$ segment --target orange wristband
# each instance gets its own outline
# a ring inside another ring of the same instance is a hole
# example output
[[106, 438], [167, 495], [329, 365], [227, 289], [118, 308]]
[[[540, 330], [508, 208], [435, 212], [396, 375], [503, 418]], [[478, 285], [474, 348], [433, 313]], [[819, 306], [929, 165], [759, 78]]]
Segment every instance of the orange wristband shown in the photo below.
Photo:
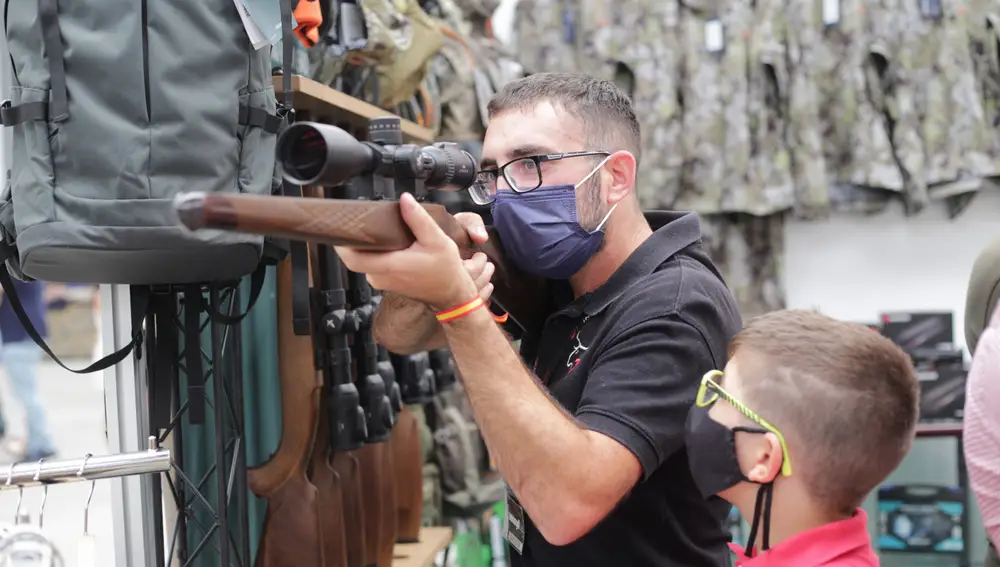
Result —
[[436, 319], [441, 323], [445, 323], [453, 321], [465, 316], [479, 308], [484, 307], [485, 303], [481, 297], [478, 296], [473, 299], [456, 307], [441, 311], [435, 314]]

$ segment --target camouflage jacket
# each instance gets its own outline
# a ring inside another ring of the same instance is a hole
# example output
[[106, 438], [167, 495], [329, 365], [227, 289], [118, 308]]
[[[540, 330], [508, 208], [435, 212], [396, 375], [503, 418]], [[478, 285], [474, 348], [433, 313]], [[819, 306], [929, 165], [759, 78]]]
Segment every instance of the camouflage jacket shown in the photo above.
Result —
[[788, 153], [783, 138], [783, 98], [785, 94], [783, 53], [770, 19], [778, 12], [769, 0], [759, 3], [756, 11], [748, 0], [729, 2], [683, 2], [680, 15], [683, 50], [679, 99], [682, 103], [682, 167], [679, 193], [673, 203], [661, 202], [662, 206], [705, 213], [724, 212], [745, 212], [763, 216], [792, 207], [794, 198]]
[[823, 10], [832, 0], [813, 0], [812, 20], [807, 27], [800, 28], [797, 40], [805, 44], [814, 39], [816, 47], [811, 64], [816, 80], [823, 153], [827, 177], [831, 183], [849, 184], [898, 192], [903, 190], [903, 176], [896, 162], [879, 99], [880, 92], [869, 92], [866, 70], [874, 71], [863, 0], [841, 0], [839, 13], [834, 12], [824, 21]]
[[785, 140], [790, 155], [795, 193], [795, 210], [799, 217], [812, 217], [822, 215], [828, 211], [830, 204], [824, 147], [818, 82], [820, 78], [816, 64], [817, 56], [821, 49], [822, 29], [819, 24], [819, 18], [811, 3], [794, 0], [785, 0], [782, 5], [783, 13], [777, 23], [776, 32], [784, 43], [787, 85], [785, 100], [786, 127]]
[[527, 73], [546, 72], [577, 72], [576, 64], [575, 39], [572, 35], [572, 23], [565, 21], [569, 13], [566, 7], [570, 0], [518, 0], [514, 18], [515, 42], [518, 48], [517, 56]]
[[928, 187], [934, 186], [945, 194], [953, 194], [950, 184], [967, 185], [972, 180], [971, 190], [977, 188], [975, 174], [991, 174], [989, 161], [990, 137], [982, 106], [976, 98], [974, 71], [965, 26], [967, 6], [965, 1], [941, 2], [943, 13], [932, 16], [921, 13], [921, 3], [902, 0], [878, 0], [866, 3], [871, 12], [867, 30], [875, 40], [876, 61], [883, 64], [877, 75], [882, 97], [883, 111], [892, 125], [891, 136], [894, 154], [903, 172], [905, 199], [910, 212], [920, 210], [929, 200]]
[[678, 36], [680, 29], [680, 3], [674, 0], [653, 3], [643, 0], [585, 0], [580, 4], [584, 10], [582, 28], [589, 39], [583, 49], [588, 73], [612, 80], [630, 96], [641, 123], [642, 143], [637, 185], [639, 198], [644, 208], [662, 208], [673, 203], [679, 193], [682, 162], [681, 111], [679, 102], [680, 68], [683, 58]]

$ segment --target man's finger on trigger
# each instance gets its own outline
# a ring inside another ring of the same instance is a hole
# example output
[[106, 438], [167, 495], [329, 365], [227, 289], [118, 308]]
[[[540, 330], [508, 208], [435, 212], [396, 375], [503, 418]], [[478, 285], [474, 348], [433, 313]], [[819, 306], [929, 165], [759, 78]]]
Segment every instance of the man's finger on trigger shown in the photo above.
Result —
[[469, 260], [464, 260], [463, 263], [465, 269], [473, 278], [477, 278], [481, 274], [483, 269], [483, 265], [471, 259]]
[[468, 260], [468, 261], [474, 268], [477, 273], [482, 271], [487, 263], [487, 258], [484, 254], [478, 253]]
[[459, 213], [454, 216], [463, 226], [475, 242], [482, 243], [489, 239], [482, 218], [478, 215], [474, 213]]
[[477, 288], [478, 289], [482, 288], [486, 285], [490, 283], [490, 278], [491, 274], [484, 272], [474, 277], [474, 282]]

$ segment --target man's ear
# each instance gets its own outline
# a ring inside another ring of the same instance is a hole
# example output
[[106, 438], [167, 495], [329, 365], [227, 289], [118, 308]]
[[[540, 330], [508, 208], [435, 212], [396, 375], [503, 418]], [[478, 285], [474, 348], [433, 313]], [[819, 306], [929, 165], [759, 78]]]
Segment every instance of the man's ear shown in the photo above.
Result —
[[613, 205], [623, 200], [633, 192], [637, 171], [636, 161], [634, 156], [629, 152], [622, 150], [612, 154], [605, 163], [603, 175], [610, 177], [610, 183], [607, 189], [606, 201], [608, 205]]
[[753, 448], [754, 458], [750, 470], [745, 474], [750, 481], [761, 484], [772, 482], [780, 473], [784, 457], [780, 441], [774, 433], [769, 432], [762, 435], [755, 435], [758, 439]]

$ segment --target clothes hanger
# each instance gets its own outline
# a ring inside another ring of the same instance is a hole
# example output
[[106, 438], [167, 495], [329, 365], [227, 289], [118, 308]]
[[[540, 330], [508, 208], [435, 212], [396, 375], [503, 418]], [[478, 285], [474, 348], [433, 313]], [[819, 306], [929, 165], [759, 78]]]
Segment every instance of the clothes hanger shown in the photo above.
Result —
[[[44, 509], [47, 498], [47, 485], [43, 485], [44, 492], [39, 512], [39, 523], [37, 527], [28, 522], [17, 524], [10, 529], [6, 536], [0, 539], [0, 567], [18, 567], [30, 565], [36, 567], [64, 567], [64, 561], [59, 551], [41, 530], [44, 514]], [[41, 470], [44, 459], [39, 459], [34, 481], [40, 481]], [[9, 472], [7, 484], [11, 485], [13, 465]], [[20, 494], [16, 514], [19, 518], [21, 499]], [[22, 496], [24, 491], [19, 487]]]
[[[89, 509], [96, 485], [96, 481], [92, 480], [88, 497], [84, 509], [83, 534], [78, 542], [77, 551], [77, 567], [96, 567], [96, 539], [89, 532]], [[88, 459], [93, 455], [89, 453], [84, 456], [83, 462], [80, 469], [77, 473], [78, 477], [83, 478]]]

